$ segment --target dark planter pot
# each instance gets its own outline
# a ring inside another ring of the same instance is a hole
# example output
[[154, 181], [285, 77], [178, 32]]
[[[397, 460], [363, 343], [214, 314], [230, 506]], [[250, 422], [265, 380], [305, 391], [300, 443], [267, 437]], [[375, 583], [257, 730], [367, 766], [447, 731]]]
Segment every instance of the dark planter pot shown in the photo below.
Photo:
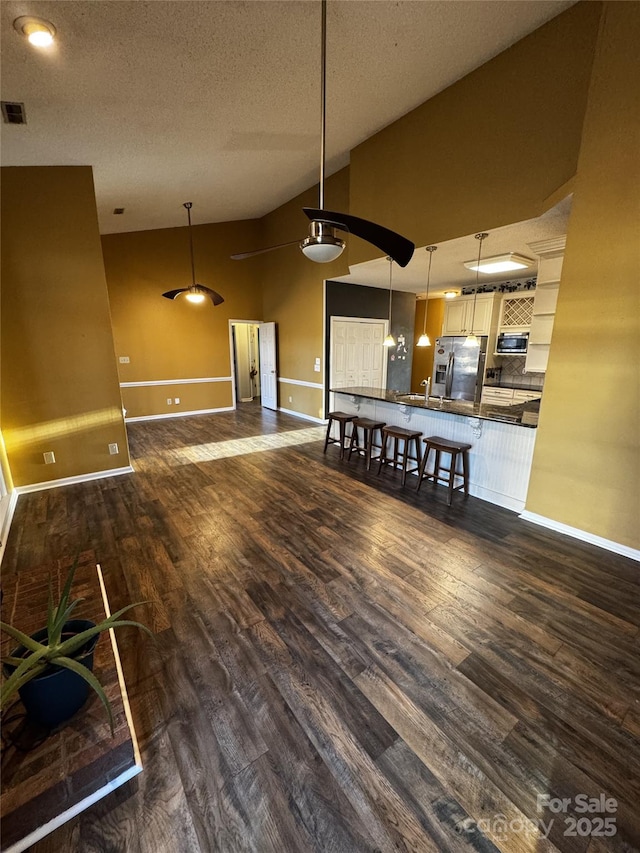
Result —
[[[51, 665], [39, 676], [31, 680], [18, 691], [29, 717], [45, 728], [52, 729], [75, 714], [86, 702], [90, 688], [86, 681], [72, 671]], [[74, 657], [80, 663], [92, 671], [94, 650], [100, 635], [95, 635]], [[62, 635], [67, 638], [93, 627], [96, 623], [86, 620], [71, 620], [64, 624]], [[39, 642], [47, 639], [47, 630], [43, 629], [31, 635], [33, 639]], [[21, 646], [12, 652], [12, 656], [21, 657], [28, 651]], [[5, 665], [5, 670], [10, 673], [15, 668]]]

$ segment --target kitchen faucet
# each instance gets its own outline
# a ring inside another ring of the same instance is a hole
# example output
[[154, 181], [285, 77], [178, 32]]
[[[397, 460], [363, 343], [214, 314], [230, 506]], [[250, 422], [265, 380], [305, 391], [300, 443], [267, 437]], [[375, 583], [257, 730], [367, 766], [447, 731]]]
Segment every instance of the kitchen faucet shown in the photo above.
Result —
[[431, 376], [427, 378], [428, 379], [421, 380], [420, 385], [425, 387], [425, 402], [428, 402], [430, 391]]

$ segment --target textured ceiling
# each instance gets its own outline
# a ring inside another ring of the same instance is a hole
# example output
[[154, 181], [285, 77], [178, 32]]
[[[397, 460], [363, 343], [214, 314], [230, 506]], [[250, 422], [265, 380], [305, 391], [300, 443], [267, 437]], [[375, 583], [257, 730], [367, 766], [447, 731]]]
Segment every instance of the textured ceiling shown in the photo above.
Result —
[[[149, 2], [124, 0], [74, 1], [3, 0], [0, 6], [2, 37], [2, 100], [24, 101], [28, 123], [24, 126], [2, 125], [2, 161], [4, 165], [93, 165], [100, 226], [103, 233], [185, 225], [183, 201], [194, 202], [194, 223], [260, 217], [311, 185], [318, 177], [320, 10], [319, 0], [251, 0]], [[350, 149], [573, 4], [573, 0], [457, 0], [393, 0], [330, 0], [328, 7], [327, 157], [329, 174], [347, 163]], [[29, 14], [44, 17], [55, 24], [59, 35], [52, 49], [35, 50], [11, 26], [16, 16]], [[125, 207], [123, 216], [111, 215], [114, 207]]]

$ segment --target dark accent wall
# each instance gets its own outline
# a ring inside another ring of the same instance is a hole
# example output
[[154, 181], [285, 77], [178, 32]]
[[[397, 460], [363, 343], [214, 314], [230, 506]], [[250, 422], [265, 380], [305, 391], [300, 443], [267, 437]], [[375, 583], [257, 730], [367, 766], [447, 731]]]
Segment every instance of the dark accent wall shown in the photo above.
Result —
[[[384, 289], [327, 280], [326, 285], [325, 344], [325, 363], [329, 377], [330, 339], [331, 316], [352, 317], [361, 317], [375, 319], [388, 319], [389, 305], [389, 292]], [[398, 345], [387, 351], [387, 388], [401, 391], [410, 390], [414, 337], [414, 328], [416, 299], [415, 294], [393, 290], [392, 304], [391, 331]], [[328, 386], [325, 390], [325, 411], [328, 411]], [[399, 343], [400, 337], [404, 337], [404, 346]]]

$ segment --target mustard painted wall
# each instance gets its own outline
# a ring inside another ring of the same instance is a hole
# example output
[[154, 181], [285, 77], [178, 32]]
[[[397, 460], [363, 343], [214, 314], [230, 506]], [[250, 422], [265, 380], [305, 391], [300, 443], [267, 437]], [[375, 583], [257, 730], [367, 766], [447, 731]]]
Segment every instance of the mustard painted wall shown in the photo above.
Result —
[[[350, 153], [350, 212], [398, 230], [421, 247], [539, 216], [547, 207], [545, 200], [575, 174], [601, 3], [578, 3], [524, 39], [367, 140]], [[351, 248], [350, 263], [363, 262], [381, 253], [359, 241]]]
[[585, 122], [549, 362], [526, 509], [634, 548], [640, 548], [640, 421], [639, 417], [640, 313], [640, 67], [637, 56], [640, 43], [640, 3], [606, 3], [604, 11]]
[[[251, 221], [193, 225], [193, 237], [196, 280], [221, 294], [225, 301], [216, 307], [209, 300], [195, 305], [182, 298], [171, 300], [162, 297], [163, 292], [191, 284], [191, 274], [188, 227], [103, 235], [102, 242], [117, 356], [129, 357], [129, 363], [118, 363], [120, 382], [151, 382], [203, 378], [226, 378], [226, 382], [133, 387], [122, 388], [128, 418], [233, 407], [229, 329], [229, 320], [262, 320], [261, 282], [254, 261], [234, 261], [229, 258], [232, 253], [253, 248], [259, 241], [259, 221]], [[194, 202], [192, 218], [197, 217], [197, 207]]]
[[[435, 348], [435, 339], [442, 334], [442, 328], [444, 320], [445, 298], [440, 298], [430, 299], [427, 314], [427, 331], [432, 345], [425, 348], [414, 347], [413, 356], [411, 382], [411, 392], [416, 393], [423, 393], [425, 388], [420, 386], [420, 382], [430, 376], [433, 383], [433, 367]], [[416, 304], [416, 310], [414, 338], [417, 342], [424, 329], [425, 300], [421, 299]]]
[[[129, 459], [116, 369], [91, 167], [6, 167], [2, 169], [2, 286], [1, 426], [14, 485], [19, 486], [127, 466]], [[42, 453], [53, 450], [57, 463], [45, 466]], [[108, 454], [108, 444], [114, 442], [119, 445], [119, 455]]]
[[[291, 246], [258, 257], [250, 263], [260, 262], [260, 275], [263, 291], [263, 320], [276, 322], [278, 331], [278, 371], [281, 378], [322, 384], [324, 373], [314, 371], [315, 358], [320, 357], [323, 361], [324, 345], [323, 318], [323, 280], [349, 273], [348, 258], [352, 245], [359, 239], [348, 235], [344, 235], [348, 246], [338, 260], [325, 264], [317, 264], [304, 257], [298, 247]], [[302, 206], [316, 207], [318, 203], [318, 190], [314, 187], [266, 216], [262, 221], [264, 247], [306, 237], [309, 219], [302, 213]], [[316, 417], [323, 417], [323, 390], [298, 386], [299, 391], [287, 388], [285, 397], [278, 402], [286, 408]], [[343, 169], [326, 181], [325, 204], [327, 209], [348, 212], [349, 170]], [[293, 402], [289, 404], [287, 396], [293, 396]], [[284, 395], [281, 387], [280, 398]]]

